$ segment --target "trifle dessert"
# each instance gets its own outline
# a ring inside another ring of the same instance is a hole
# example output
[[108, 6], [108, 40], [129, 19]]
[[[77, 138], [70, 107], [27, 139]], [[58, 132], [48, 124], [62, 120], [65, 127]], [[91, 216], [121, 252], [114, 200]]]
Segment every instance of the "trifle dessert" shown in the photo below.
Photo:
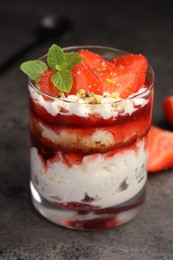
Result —
[[134, 218], [140, 210], [144, 202], [147, 178], [147, 153], [146, 149], [147, 137], [151, 124], [153, 100], [153, 73], [145, 56], [141, 54], [130, 54], [113, 48], [98, 46], [85, 46], [71, 47], [63, 49], [53, 43], [46, 55], [40, 59], [23, 62], [20, 69], [29, 76], [30, 110], [30, 129], [31, 181], [30, 185], [33, 204], [38, 211], [49, 220], [59, 225], [74, 229], [85, 230], [98, 230], [118, 226]]

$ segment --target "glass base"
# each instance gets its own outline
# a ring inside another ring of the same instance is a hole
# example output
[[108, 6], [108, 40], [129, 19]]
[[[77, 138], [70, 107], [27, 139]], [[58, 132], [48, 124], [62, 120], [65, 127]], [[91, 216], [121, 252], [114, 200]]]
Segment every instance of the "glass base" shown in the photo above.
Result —
[[113, 228], [121, 225], [131, 220], [140, 212], [144, 202], [145, 198], [145, 187], [134, 197], [128, 201], [120, 205], [113, 207], [97, 209], [93, 209], [92, 206], [84, 207], [79, 207], [80, 204], [76, 204], [76, 208], [74, 211], [75, 205], [73, 205], [73, 208], [68, 206], [64, 207], [61, 207], [55, 204], [48, 201], [39, 194], [32, 183], [30, 183], [31, 191], [32, 201], [35, 208], [39, 213], [47, 219], [52, 222], [56, 224], [67, 228], [79, 230], [86, 230], [88, 231], [101, 230], [109, 228]]

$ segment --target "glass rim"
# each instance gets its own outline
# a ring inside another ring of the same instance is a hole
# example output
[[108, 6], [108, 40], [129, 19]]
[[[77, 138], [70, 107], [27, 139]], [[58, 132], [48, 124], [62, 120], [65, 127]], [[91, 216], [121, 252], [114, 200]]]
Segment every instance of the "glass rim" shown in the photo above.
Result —
[[[102, 103], [84, 103], [86, 102], [80, 103], [70, 100], [65, 99], [67, 98], [56, 97], [46, 93], [36, 86], [36, 84], [34, 84], [32, 79], [28, 78], [29, 86], [30, 86], [41, 95], [45, 96], [54, 101], [59, 101], [69, 103], [81, 105], [83, 104], [86, 105], [86, 104], [89, 105], [96, 106], [108, 104], [116, 104], [123, 101], [132, 100], [132, 99], [140, 97], [144, 95], [152, 90], [154, 86], [154, 82], [155, 78], [154, 76], [154, 72], [150, 64], [148, 64], [147, 72], [150, 74], [151, 79], [149, 80], [150, 84], [142, 91], [140, 92], [136, 92], [136, 94], [130, 96], [124, 99], [119, 98], [121, 99], [111, 101], [107, 101]], [[77, 46], [72, 46], [61, 48], [65, 51], [70, 51], [80, 49], [94, 49], [111, 51], [124, 54], [130, 54], [129, 52], [119, 49], [111, 47], [98, 45], [75, 45]], [[37, 59], [40, 60], [41, 60], [47, 56], [47, 54], [44, 55]]]

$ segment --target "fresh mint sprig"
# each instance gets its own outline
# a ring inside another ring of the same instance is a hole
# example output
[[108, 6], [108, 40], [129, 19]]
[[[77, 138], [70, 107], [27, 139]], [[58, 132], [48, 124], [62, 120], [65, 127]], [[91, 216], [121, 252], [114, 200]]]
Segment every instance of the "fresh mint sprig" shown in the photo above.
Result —
[[54, 85], [54, 86], [58, 86], [58, 89], [62, 91], [63, 92], [69, 92], [71, 88], [69, 89], [70, 86], [72, 86], [72, 78], [71, 74], [69, 70], [60, 70], [62, 71], [57, 71], [52, 75], [51, 79]]
[[61, 65], [64, 61], [65, 58], [64, 57], [65, 55], [62, 49], [57, 45], [54, 44], [49, 48], [47, 58], [47, 62], [50, 68], [55, 69], [56, 69], [56, 65]]
[[37, 82], [41, 81], [40, 80], [40, 77], [43, 72], [48, 69], [48, 67], [46, 63], [40, 60], [29, 60], [31, 61], [27, 61], [21, 64], [20, 69], [32, 79]]
[[49, 68], [53, 69], [55, 71], [54, 72], [51, 77], [51, 81], [53, 82], [54, 86], [58, 88], [61, 92], [69, 92], [73, 84], [71, 70], [75, 64], [77, 64], [81, 63], [81, 57], [82, 56], [77, 53], [73, 52], [65, 53], [58, 45], [54, 44], [49, 48], [47, 56], [47, 63], [44, 62], [40, 60], [33, 60], [27, 61], [21, 64], [20, 68], [28, 77], [32, 79], [39, 84], [40, 80], [41, 74], [47, 70]]

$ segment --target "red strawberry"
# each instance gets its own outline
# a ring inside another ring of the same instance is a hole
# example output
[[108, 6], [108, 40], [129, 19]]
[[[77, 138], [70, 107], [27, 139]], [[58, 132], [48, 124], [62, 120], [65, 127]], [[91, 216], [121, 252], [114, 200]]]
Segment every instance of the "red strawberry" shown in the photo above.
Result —
[[98, 77], [100, 81], [100, 85], [102, 86], [104, 92], [112, 93], [113, 92], [119, 92], [121, 98], [127, 98], [131, 94], [138, 91], [144, 84], [145, 80], [148, 63], [146, 59], [143, 55], [134, 54], [128, 55], [122, 56], [124, 57], [117, 58], [109, 62], [104, 59], [99, 55], [87, 50], [80, 50], [79, 52], [82, 56], [82, 63], [86, 65], [90, 69], [92, 70], [94, 74]]
[[126, 98], [130, 95], [136, 91], [136, 86], [138, 83], [136, 76], [136, 73], [130, 69], [123, 68], [117, 67], [112, 64], [109, 67], [98, 74], [98, 76], [101, 82], [104, 92], [112, 93], [114, 92], [118, 92], [121, 98]]
[[107, 61], [104, 59], [98, 54], [91, 51], [82, 49], [83, 50], [78, 51], [78, 52], [82, 57], [82, 64], [84, 64], [96, 74], [101, 70], [103, 70], [107, 65], [108, 61]]
[[73, 81], [72, 89], [70, 90], [69, 94], [75, 94], [81, 89], [85, 90], [87, 92], [93, 92], [96, 94], [102, 94], [102, 89], [100, 83], [98, 79], [94, 74], [86, 65], [82, 64], [76, 64], [73, 68], [71, 72], [72, 73]]
[[83, 157], [83, 155], [82, 154], [72, 153], [67, 153], [65, 154], [64, 155], [64, 163], [66, 163], [68, 167], [73, 167], [71, 166], [76, 165], [81, 164]]
[[[49, 69], [47, 70], [41, 74], [40, 81], [40, 88], [43, 92], [52, 96], [56, 97], [60, 95], [60, 91], [54, 86], [51, 80], [51, 77], [54, 72], [54, 70], [53, 69]], [[49, 98], [45, 96], [43, 97], [47, 100], [49, 100]]]
[[148, 172], [155, 172], [165, 170], [169, 168], [173, 167], [173, 133], [169, 131], [153, 126], [152, 126], [149, 133], [148, 148], [149, 157], [148, 162]]
[[[135, 92], [144, 85], [145, 77], [147, 66], [147, 61], [145, 57], [141, 55], [137, 55], [133, 54], [124, 56], [113, 60], [109, 62], [104, 59], [98, 54], [95, 53], [88, 50], [81, 50], [77, 52], [82, 56], [82, 63], [74, 66], [71, 72], [73, 79], [73, 84], [72, 88], [68, 94], [76, 94], [81, 88], [87, 92], [93, 92], [101, 95], [105, 92], [111, 93], [115, 92], [119, 92], [120, 98], [127, 98], [131, 94]], [[51, 81], [51, 75], [55, 72], [51, 69], [47, 69], [41, 76], [40, 87], [44, 92], [53, 96], [59, 96], [60, 92], [53, 84]]]
[[139, 54], [129, 54], [131, 55], [126, 55], [112, 60], [112, 62], [115, 66], [123, 69], [124, 67], [126, 70], [128, 74], [129, 71], [129, 79], [131, 80], [131, 84], [133, 82], [135, 89], [136, 92], [144, 85], [146, 76], [146, 71], [148, 66], [148, 62], [146, 58], [143, 55]]
[[164, 99], [163, 104], [163, 108], [166, 120], [173, 126], [173, 95], [171, 96], [169, 96]]

